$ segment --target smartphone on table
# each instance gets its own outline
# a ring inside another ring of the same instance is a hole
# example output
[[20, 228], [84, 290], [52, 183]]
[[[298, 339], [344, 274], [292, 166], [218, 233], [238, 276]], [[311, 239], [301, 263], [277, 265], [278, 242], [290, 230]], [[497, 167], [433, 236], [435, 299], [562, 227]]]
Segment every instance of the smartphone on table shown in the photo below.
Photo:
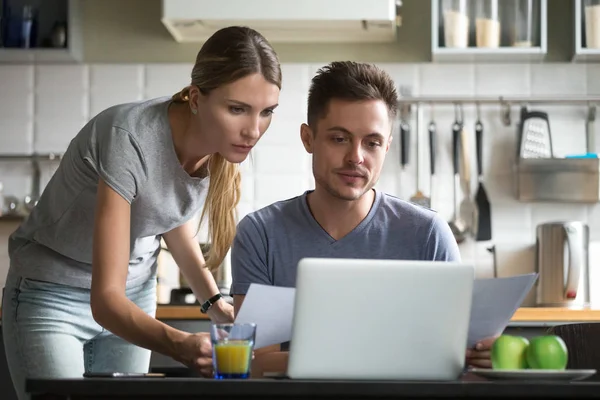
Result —
[[111, 372], [85, 372], [82, 377], [89, 378], [160, 378], [167, 376], [163, 373], [133, 373]]

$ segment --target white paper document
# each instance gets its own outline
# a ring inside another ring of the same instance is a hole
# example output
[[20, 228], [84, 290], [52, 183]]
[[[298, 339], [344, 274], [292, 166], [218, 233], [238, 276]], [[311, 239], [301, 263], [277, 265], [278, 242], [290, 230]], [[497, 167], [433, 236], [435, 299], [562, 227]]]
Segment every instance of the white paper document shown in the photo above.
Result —
[[480, 340], [502, 333], [515, 312], [520, 306], [531, 289], [537, 278], [537, 274], [534, 273], [503, 278], [479, 279], [474, 281], [473, 294], [469, 328], [467, 346], [472, 347]]
[[278, 287], [256, 284], [251, 284], [236, 318], [235, 323], [254, 323], [258, 326], [256, 328], [255, 349], [275, 344], [279, 344], [290, 340], [292, 325], [295, 294], [295, 288]]
[[[535, 282], [538, 274], [527, 274], [511, 277], [487, 279], [478, 279], [474, 281], [473, 294], [467, 345], [472, 348], [479, 340], [499, 334], [504, 330], [514, 313], [520, 306]], [[295, 293], [295, 289], [256, 284], [251, 284], [235, 321], [237, 323], [257, 323], [255, 349], [275, 344], [287, 342], [291, 340]]]

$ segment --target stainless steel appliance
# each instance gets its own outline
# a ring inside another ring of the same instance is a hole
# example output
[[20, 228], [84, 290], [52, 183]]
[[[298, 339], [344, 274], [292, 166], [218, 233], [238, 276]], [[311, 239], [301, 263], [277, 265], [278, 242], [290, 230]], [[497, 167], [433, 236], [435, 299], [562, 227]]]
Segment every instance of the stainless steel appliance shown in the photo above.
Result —
[[537, 226], [536, 239], [536, 271], [539, 275], [536, 285], [536, 305], [541, 306], [579, 308], [589, 306], [590, 299], [589, 276], [589, 228], [585, 223], [577, 221], [543, 223]]

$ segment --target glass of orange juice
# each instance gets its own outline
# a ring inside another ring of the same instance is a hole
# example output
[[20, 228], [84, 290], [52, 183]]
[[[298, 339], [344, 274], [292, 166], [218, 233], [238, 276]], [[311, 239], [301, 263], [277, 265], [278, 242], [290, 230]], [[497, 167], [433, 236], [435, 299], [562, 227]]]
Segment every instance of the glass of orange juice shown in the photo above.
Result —
[[225, 324], [211, 324], [211, 338], [213, 349], [213, 359], [214, 375], [215, 379], [245, 379], [249, 378], [252, 355], [255, 339], [256, 329], [256, 324], [250, 323], [241, 324], [231, 323]]

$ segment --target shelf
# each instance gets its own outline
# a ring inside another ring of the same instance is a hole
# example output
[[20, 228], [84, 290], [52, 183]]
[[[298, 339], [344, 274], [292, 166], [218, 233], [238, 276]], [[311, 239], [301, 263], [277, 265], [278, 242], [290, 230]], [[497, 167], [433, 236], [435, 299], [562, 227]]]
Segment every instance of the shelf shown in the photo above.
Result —
[[[38, 11], [38, 25], [39, 37], [36, 41], [36, 47], [29, 48], [7, 47], [0, 47], [0, 64], [41, 63], [75, 63], [83, 61], [83, 42], [81, 22], [82, 14], [81, 0], [44, 0], [44, 2], [34, 3], [39, 6]], [[48, 43], [43, 44], [44, 40], [50, 35], [52, 28], [57, 21], [66, 21], [67, 25], [66, 47], [48, 47]], [[8, 4], [18, 9], [28, 3], [23, 0], [10, 0]]]
[[575, 62], [596, 62], [600, 61], [600, 49], [586, 47], [587, 45], [585, 35], [585, 29], [584, 14], [582, 11], [582, 0], [576, 0], [573, 2], [574, 10], [574, 28], [575, 32], [574, 39], [575, 37], [574, 54], [572, 60]]
[[515, 47], [503, 47], [492, 49], [470, 47], [462, 49], [456, 48], [440, 48], [432, 49], [432, 61], [437, 62], [529, 62], [542, 61], [546, 54], [546, 50], [540, 47], [523, 48]]
[[[510, 35], [506, 27], [511, 23], [507, 7], [499, 9], [499, 20], [501, 25], [500, 42], [500, 47], [493, 48], [485, 47], [475, 47], [475, 31], [474, 24], [475, 6], [473, 1], [467, 3], [469, 7], [466, 11], [469, 19], [468, 38], [468, 47], [445, 47], [444, 28], [442, 18], [442, 0], [431, 0], [431, 56], [433, 62], [492, 62], [497, 63], [508, 62], [512, 63], [519, 62], [542, 62], [547, 53], [547, 0], [533, 0], [535, 13], [533, 25], [537, 29], [533, 37], [534, 41], [532, 47], [523, 47], [511, 46]], [[499, 1], [500, 6], [508, 3]]]
[[44, 48], [32, 49], [0, 48], [0, 63], [67, 63], [78, 62], [79, 58], [68, 49], [63, 48], [57, 49]]

